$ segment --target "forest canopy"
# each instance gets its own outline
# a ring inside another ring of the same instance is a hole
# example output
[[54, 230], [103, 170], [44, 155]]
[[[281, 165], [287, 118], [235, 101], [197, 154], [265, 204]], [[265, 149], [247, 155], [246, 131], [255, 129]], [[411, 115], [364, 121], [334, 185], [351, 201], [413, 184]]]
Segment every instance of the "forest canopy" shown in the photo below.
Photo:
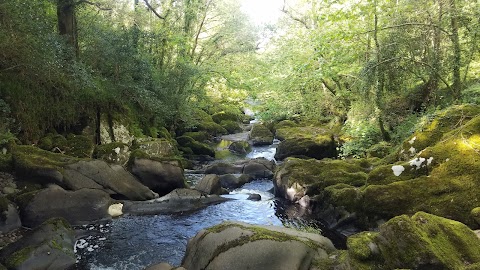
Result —
[[465, 0], [421, 0], [417, 1], [355, 0], [279, 0], [281, 17], [275, 22], [259, 25], [252, 22], [239, 1], [229, 0], [90, 0], [15, 0], [0, 2], [0, 132], [13, 134], [25, 142], [34, 143], [48, 132], [77, 132], [102, 114], [127, 120], [131, 131], [139, 136], [151, 134], [150, 130], [166, 127], [171, 133], [196, 124], [195, 116], [198, 109], [208, 110], [216, 105], [241, 107], [247, 97], [262, 101], [256, 109], [264, 121], [295, 120], [342, 124], [346, 134], [358, 138], [361, 144], [348, 146], [343, 153], [354, 154], [358, 149], [382, 140], [402, 140], [420, 120], [420, 116], [438, 108], [457, 103], [479, 103], [479, 60], [480, 2]]

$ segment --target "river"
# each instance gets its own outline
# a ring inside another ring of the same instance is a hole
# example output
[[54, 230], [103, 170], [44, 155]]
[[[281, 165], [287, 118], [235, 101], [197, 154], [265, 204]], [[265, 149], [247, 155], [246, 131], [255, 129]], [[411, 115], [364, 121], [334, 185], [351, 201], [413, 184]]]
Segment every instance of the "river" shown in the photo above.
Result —
[[[269, 192], [273, 187], [272, 180], [257, 179], [223, 196], [236, 199], [211, 206], [195, 212], [171, 215], [137, 216], [124, 216], [105, 223], [86, 225], [76, 229], [83, 235], [76, 241], [75, 252], [78, 261], [74, 269], [85, 269], [140, 270], [154, 263], [167, 262], [173, 265], [180, 265], [185, 252], [188, 239], [192, 237], [200, 230], [220, 223], [225, 220], [241, 221], [254, 224], [302, 227], [307, 226], [308, 229], [316, 229], [316, 223], [309, 223], [299, 217], [304, 214], [301, 208], [290, 206], [285, 202], [276, 198]], [[247, 157], [249, 158], [264, 157], [272, 160], [275, 153], [276, 144], [268, 146], [254, 147]], [[246, 199], [250, 193], [261, 194], [261, 201], [251, 201]], [[186, 174], [187, 178], [194, 183], [201, 175]]]

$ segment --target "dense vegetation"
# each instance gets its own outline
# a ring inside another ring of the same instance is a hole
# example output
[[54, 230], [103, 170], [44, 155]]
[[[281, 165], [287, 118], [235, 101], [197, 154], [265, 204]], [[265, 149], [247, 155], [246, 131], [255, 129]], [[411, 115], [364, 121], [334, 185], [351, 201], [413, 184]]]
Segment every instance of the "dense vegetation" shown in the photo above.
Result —
[[[14, 0], [0, 2], [0, 131], [3, 140], [14, 135], [25, 143], [35, 143], [47, 133], [78, 133], [87, 126], [97, 123], [101, 113], [125, 121], [136, 136], [155, 136], [162, 126], [173, 132], [196, 125], [199, 108], [211, 113], [225, 109], [225, 104], [237, 106], [248, 96], [264, 101], [258, 109], [265, 121], [291, 120], [341, 124], [348, 140], [343, 146], [343, 156], [360, 155], [370, 146], [382, 140], [398, 143], [411, 133], [422, 118], [440, 107], [467, 102], [480, 103], [479, 58], [480, 5], [477, 1], [457, 0], [385, 1], [380, 0], [358, 1], [301, 0], [284, 2], [283, 15], [276, 25], [254, 26], [241, 11], [241, 3], [233, 0], [170, 0], [166, 1], [60, 0], [41, 0], [23, 1]], [[223, 108], [211, 109], [221, 103]]]

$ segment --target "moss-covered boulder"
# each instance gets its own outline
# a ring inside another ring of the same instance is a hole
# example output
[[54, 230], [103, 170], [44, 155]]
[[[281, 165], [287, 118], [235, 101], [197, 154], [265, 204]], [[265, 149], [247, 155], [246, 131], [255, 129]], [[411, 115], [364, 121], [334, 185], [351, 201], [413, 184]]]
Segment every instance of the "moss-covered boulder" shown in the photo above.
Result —
[[190, 137], [196, 141], [201, 142], [205, 142], [211, 140], [211, 136], [206, 132], [202, 131], [199, 131], [195, 132], [187, 132], [182, 135], [185, 136]]
[[268, 145], [272, 144], [274, 137], [272, 132], [265, 126], [261, 124], [254, 124], [249, 134], [249, 138], [252, 142], [252, 144], [256, 146], [263, 145]]
[[212, 115], [212, 120], [217, 123], [220, 124], [221, 124], [222, 121], [227, 121], [236, 122], [240, 120], [241, 119], [240, 114], [241, 116], [241, 112], [239, 111], [236, 113], [232, 111], [222, 111]]
[[47, 188], [42, 190], [20, 195], [16, 199], [20, 209], [20, 215], [24, 226], [32, 228], [37, 226], [49, 219], [55, 217], [61, 217], [65, 219], [70, 223], [76, 225], [85, 224], [110, 217], [108, 213], [108, 209], [112, 202], [109, 194], [103, 191], [94, 189], [83, 189], [75, 191], [67, 191], [56, 185], [52, 185]]
[[313, 196], [320, 194], [326, 187], [337, 184], [342, 183], [357, 187], [366, 185], [367, 175], [370, 165], [367, 160], [318, 160], [312, 159], [306, 160], [294, 158], [289, 158], [277, 169], [274, 180], [275, 195], [283, 197], [295, 202], [306, 195]]
[[320, 159], [327, 158], [333, 158], [337, 156], [336, 145], [333, 137], [323, 136], [325, 137], [319, 137], [314, 140], [312, 139], [305, 138], [287, 139], [283, 141], [278, 145], [275, 157], [276, 160], [282, 160], [288, 157], [300, 157]]
[[385, 142], [381, 142], [379, 143], [374, 145], [367, 149], [367, 158], [375, 158], [375, 157], [379, 158], [383, 158], [390, 154], [392, 152], [393, 146], [389, 143]]
[[[409, 139], [413, 145], [418, 147], [426, 141], [433, 144], [425, 148], [407, 163], [411, 168], [406, 167], [399, 177], [394, 176], [394, 171], [388, 172], [388, 165], [373, 170], [369, 179], [378, 178], [378, 171], [383, 169], [385, 178], [393, 179], [398, 178], [396, 182], [387, 184], [371, 185], [362, 190], [363, 204], [363, 211], [366, 215], [371, 217], [375, 216], [387, 219], [400, 214], [412, 214], [418, 211], [425, 211], [448, 218], [458, 220], [472, 227], [478, 227], [470, 212], [474, 208], [480, 206], [480, 198], [476, 189], [480, 184], [480, 154], [480, 115], [462, 118], [456, 111], [448, 110], [440, 114], [440, 120], [433, 119], [435, 125], [447, 126], [448, 130], [444, 130], [441, 134], [431, 126], [425, 132], [431, 136], [437, 139], [433, 140], [421, 132], [416, 133], [418, 140]], [[444, 121], [451, 118], [456, 124], [453, 130]], [[467, 116], [473, 109], [462, 112]], [[407, 140], [406, 144], [411, 145]]]
[[355, 269], [442, 269], [477, 269], [475, 268], [468, 268], [480, 262], [480, 240], [476, 237], [475, 233], [462, 223], [422, 212], [418, 212], [411, 217], [404, 215], [393, 218], [381, 226], [379, 232], [365, 232], [349, 237], [347, 242], [348, 250], [348, 264]]
[[471, 214], [473, 218], [477, 223], [478, 224], [480, 225], [480, 207], [475, 207], [477, 208], [472, 209]]
[[119, 142], [112, 143], [100, 145], [97, 145], [95, 149], [94, 156], [95, 158], [103, 160], [108, 163], [118, 164], [123, 166], [127, 164], [131, 152], [129, 146], [123, 143]]
[[132, 149], [139, 150], [143, 151], [146, 154], [151, 157], [163, 158], [168, 157], [173, 157], [177, 155], [178, 151], [176, 147], [175, 142], [171, 140], [160, 138], [162, 139], [149, 138], [144, 139], [133, 141]]
[[30, 146], [17, 146], [13, 151], [14, 166], [16, 174], [22, 179], [29, 182], [46, 186], [50, 184], [56, 184], [68, 190], [77, 190], [86, 188], [103, 190], [111, 194], [116, 194], [121, 197], [133, 200], [146, 200], [155, 198], [156, 194], [136, 180], [135, 178], [120, 165], [110, 164], [100, 160], [80, 159], [61, 154], [54, 153]]
[[236, 153], [234, 154], [244, 155], [251, 151], [251, 147], [249, 143], [245, 141], [234, 141], [228, 146], [228, 150], [231, 152]]
[[190, 149], [193, 154], [198, 155], [205, 155], [213, 157], [215, 156], [215, 152], [212, 147], [208, 146], [207, 144], [196, 141], [192, 138], [187, 136], [181, 136], [176, 139], [178, 143], [182, 148], [183, 149], [187, 148]]
[[216, 123], [212, 121], [213, 122], [200, 122], [197, 127], [198, 129], [198, 131], [203, 131], [213, 136], [218, 136], [223, 135], [228, 133], [228, 131], [223, 127], [219, 124]]
[[131, 157], [129, 168], [132, 173], [138, 178], [141, 183], [160, 195], [161, 196], [166, 194], [177, 188], [182, 188], [186, 187], [183, 168], [180, 160], [176, 159], [170, 159], [166, 158], [162, 159], [145, 156], [143, 157]]
[[62, 135], [49, 133], [44, 137], [39, 140], [38, 147], [45, 150], [54, 152], [61, 153], [71, 156], [81, 158], [91, 158], [93, 154], [95, 146], [92, 138], [88, 136], [81, 135], [69, 134], [65, 137]]
[[234, 121], [228, 120], [222, 120], [220, 123], [221, 126], [226, 129], [229, 134], [238, 133], [236, 132], [241, 132], [242, 130], [238, 123]]
[[56, 218], [48, 220], [33, 230], [29, 232], [17, 241], [8, 245], [0, 251], [0, 261], [9, 269], [67, 269], [75, 264], [76, 260], [73, 248], [75, 241], [75, 233], [69, 224], [63, 219]]
[[[244, 270], [248, 269], [281, 270], [313, 269], [317, 262], [327, 258], [335, 249], [330, 240], [318, 234], [301, 232], [291, 229], [272, 226], [256, 226], [238, 222], [226, 222], [201, 231], [188, 242], [186, 253], [181, 265], [189, 270], [204, 269], [233, 269]], [[247, 260], [238, 258], [249, 258]]]

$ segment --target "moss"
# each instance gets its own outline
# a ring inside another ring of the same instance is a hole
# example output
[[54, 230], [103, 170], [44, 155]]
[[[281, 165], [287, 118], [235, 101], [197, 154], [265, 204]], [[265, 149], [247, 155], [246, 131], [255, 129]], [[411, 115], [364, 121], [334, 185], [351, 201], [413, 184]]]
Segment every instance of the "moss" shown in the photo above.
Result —
[[212, 115], [212, 120], [217, 123], [220, 124], [221, 124], [222, 121], [226, 121], [235, 122], [239, 121], [241, 119], [240, 115], [241, 117], [240, 110], [239, 113], [235, 113], [231, 111], [222, 111]]
[[198, 125], [198, 130], [200, 131], [204, 131], [211, 135], [216, 136], [223, 135], [228, 133], [227, 130], [220, 125], [212, 121], [213, 122], [200, 122]]
[[186, 136], [181, 136], [176, 139], [180, 146], [184, 147], [185, 148], [190, 148], [194, 154], [201, 155], [206, 155], [214, 157], [215, 156], [215, 152], [212, 148], [205, 144], [194, 140], [193, 138]]
[[13, 196], [12, 199], [15, 203], [20, 209], [25, 209], [27, 206], [33, 199], [40, 190], [36, 190], [34, 191], [24, 192]]
[[345, 207], [348, 212], [354, 212], [358, 203], [360, 197], [360, 193], [359, 189], [350, 185], [341, 183], [342, 184], [337, 184], [326, 187], [323, 192], [323, 196], [322, 200], [325, 202], [328, 202], [336, 206], [341, 206]]
[[368, 260], [373, 258], [379, 255], [379, 251], [375, 240], [378, 236], [378, 232], [361, 232], [361, 233], [350, 236], [347, 240], [348, 253], [352, 257], [359, 260]]
[[113, 143], [103, 144], [101, 145], [97, 145], [95, 149], [94, 156], [97, 158], [99, 158], [105, 155], [110, 155], [108, 154], [116, 153], [115, 150], [115, 149], [119, 148], [122, 149], [129, 146], [121, 142], [114, 142]]
[[473, 118], [480, 116], [480, 106], [469, 104], [467, 105], [461, 105], [449, 107], [449, 108], [436, 114], [431, 122], [422, 129], [416, 132], [403, 143], [402, 153], [408, 159], [411, 155], [409, 150], [412, 148], [417, 153], [429, 146], [434, 145], [442, 140], [443, 135], [451, 131], [456, 129]]
[[297, 123], [291, 120], [283, 120], [278, 123], [274, 125], [274, 129], [276, 130], [284, 128], [295, 127], [299, 126], [298, 125]]
[[252, 128], [249, 135], [252, 140], [259, 141], [265, 141], [269, 143], [270, 145], [273, 140], [273, 136], [274, 137], [271, 131], [265, 126], [261, 124], [254, 124], [252, 127]]
[[229, 120], [222, 120], [219, 124], [224, 128], [226, 129], [229, 134], [233, 134], [234, 133], [239, 132], [242, 130], [237, 122]]
[[303, 186], [308, 186], [309, 195], [319, 194], [323, 189], [329, 186], [342, 183], [357, 187], [365, 185], [367, 177], [365, 165], [363, 160], [316, 160], [312, 159], [308, 160], [304, 160], [295, 158], [290, 158], [277, 170], [277, 177], [286, 177], [288, 180], [288, 186], [292, 186], [295, 182]]
[[197, 131], [199, 132], [187, 132], [182, 135], [190, 137], [199, 142], [204, 142], [210, 139], [210, 135], [206, 132], [202, 131]]
[[[412, 166], [407, 162], [399, 162], [395, 164], [383, 165], [375, 167], [368, 175], [368, 184], [387, 184], [399, 181], [403, 181], [413, 179], [423, 175], [427, 175], [429, 171], [425, 168], [419, 168], [418, 170], [416, 166]], [[403, 166], [404, 170], [400, 175], [396, 176], [392, 168], [394, 165], [399, 166]]]
[[441, 269], [462, 269], [466, 266], [471, 264], [480, 262], [480, 240], [476, 237], [475, 233], [462, 223], [422, 212], [418, 212], [411, 218], [405, 215], [399, 216], [392, 219], [380, 227], [380, 234], [385, 240], [379, 243], [379, 247], [384, 258], [388, 268]]
[[11, 172], [13, 169], [13, 163], [12, 154], [10, 153], [4, 154], [0, 153], [0, 171], [5, 172]]
[[383, 158], [389, 155], [392, 151], [392, 145], [386, 142], [381, 142], [379, 143], [374, 145], [367, 149], [367, 157], [369, 158], [374, 157]]
[[335, 143], [332, 137], [327, 136], [323, 135], [318, 135], [315, 139], [307, 138], [303, 138], [287, 139], [281, 142], [277, 148], [277, 151], [274, 157], [278, 160], [282, 160], [288, 157], [303, 157], [320, 159], [327, 158], [333, 158], [337, 156], [336, 147]]
[[28, 246], [11, 254], [5, 261], [5, 266], [9, 269], [18, 269], [19, 266], [25, 261], [29, 258], [35, 249], [34, 247], [30, 246]]
[[301, 138], [321, 141], [324, 137], [330, 138], [333, 134], [329, 128], [321, 126], [303, 126], [301, 127], [298, 126], [294, 127], [289, 127], [277, 128], [275, 136], [276, 134], [277, 139], [281, 140]]
[[37, 145], [39, 148], [50, 151], [54, 148], [54, 145], [52, 137], [53, 137], [53, 134], [49, 133], [44, 137], [40, 139]]
[[479, 226], [480, 224], [480, 207], [475, 207], [477, 208], [472, 209], [471, 214], [473, 218], [477, 223]]
[[43, 150], [32, 146], [16, 146], [13, 150], [13, 159], [15, 168], [17, 173], [27, 174], [33, 169], [52, 169], [61, 170], [65, 166], [79, 161], [79, 159], [69, 156], [62, 154], [53, 153], [48, 151]]
[[92, 138], [88, 137], [89, 136], [79, 135], [69, 134], [67, 137], [67, 145], [65, 150], [65, 154], [68, 155], [80, 158], [91, 158], [93, 154], [95, 148], [95, 144], [93, 142]]
[[172, 140], [173, 139], [172, 136], [168, 130], [164, 127], [160, 127], [157, 131], [158, 132], [157, 135], [158, 138], [163, 138], [168, 140]]

